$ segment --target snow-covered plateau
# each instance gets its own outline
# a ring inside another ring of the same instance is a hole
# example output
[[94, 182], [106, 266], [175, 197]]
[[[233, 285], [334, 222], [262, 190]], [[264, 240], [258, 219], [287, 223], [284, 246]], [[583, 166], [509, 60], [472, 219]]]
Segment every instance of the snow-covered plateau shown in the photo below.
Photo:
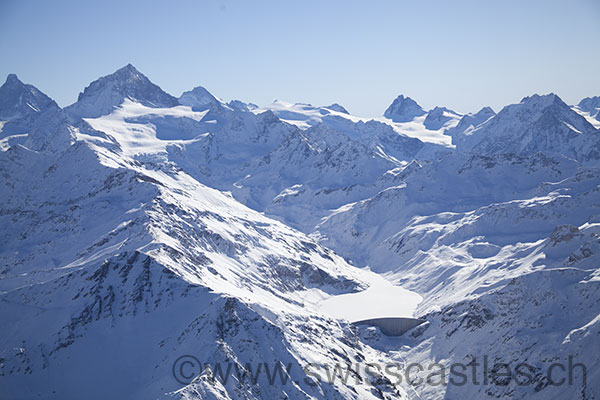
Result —
[[[72, 105], [62, 108], [45, 94], [11, 74], [0, 88], [0, 357], [0, 399], [8, 399], [456, 399], [485, 398], [592, 399], [600, 397], [600, 97], [587, 98], [571, 107], [554, 94], [534, 94], [496, 112], [488, 107], [466, 114], [440, 106], [425, 111], [415, 100], [400, 94], [380, 117], [353, 117], [342, 105], [317, 106], [279, 101], [263, 107], [237, 100], [226, 102], [199, 85], [177, 98], [165, 92], [134, 67], [130, 64], [89, 84]], [[386, 336], [375, 326], [352, 324], [360, 320], [391, 317], [418, 318], [427, 321], [400, 336]], [[230, 366], [236, 372], [260, 369], [254, 377], [234, 372], [219, 377], [218, 368]], [[259, 367], [285, 366], [276, 380]]]

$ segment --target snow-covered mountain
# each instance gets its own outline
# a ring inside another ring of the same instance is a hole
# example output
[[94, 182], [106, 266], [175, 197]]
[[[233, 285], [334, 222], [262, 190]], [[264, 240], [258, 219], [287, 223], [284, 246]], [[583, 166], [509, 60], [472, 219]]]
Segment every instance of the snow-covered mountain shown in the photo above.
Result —
[[[322, 107], [278, 101], [263, 107], [235, 100], [226, 103], [199, 85], [176, 99], [129, 65], [88, 85], [76, 103], [63, 109], [38, 90], [11, 75], [0, 89], [0, 225], [5, 233], [0, 252], [0, 384], [1, 398], [178, 398], [185, 399], [554, 398], [594, 398], [600, 396], [597, 368], [599, 307], [600, 157], [595, 97], [570, 108], [557, 95], [531, 96], [496, 113], [488, 107], [468, 115], [439, 106], [427, 112], [409, 97], [399, 96], [383, 115], [372, 119], [353, 116], [339, 104]], [[315, 381], [306, 365], [389, 364], [466, 362], [484, 355], [495, 361], [533, 365], [532, 384], [482, 385], [400, 385], [389, 376], [371, 376], [361, 381]], [[235, 375], [225, 382], [211, 381], [211, 371], [198, 369], [186, 383], [173, 378], [176, 359], [187, 354], [208, 363], [289, 365], [289, 383], [272, 383], [264, 373], [254, 382]], [[398, 338], [386, 337], [374, 327], [350, 325], [349, 315], [384, 317], [398, 309], [428, 321]], [[570, 356], [587, 366], [587, 385], [552, 385], [542, 373], [553, 362], [567, 362]], [[378, 303], [364, 303], [360, 310], [331, 310], [350, 296], [375, 294]]]
[[582, 99], [578, 105], [574, 109], [581, 114], [593, 125], [598, 129], [600, 129], [600, 96], [595, 96]]
[[33, 86], [24, 83], [20, 81], [16, 74], [9, 74], [5, 82], [0, 88], [0, 118], [4, 121], [13, 121], [23, 119], [30, 121], [34, 120], [36, 116], [50, 109], [59, 109], [58, 105], [50, 98]]
[[12, 145], [19, 143], [25, 140], [26, 136], [34, 126], [37, 119], [43, 115], [45, 118], [58, 112], [60, 108], [55, 102], [32, 85], [25, 84], [19, 80], [16, 74], [9, 74], [5, 82], [0, 88], [0, 148], [6, 149]]
[[[445, 134], [453, 137], [458, 135], [460, 141], [461, 136], [470, 134], [474, 129], [496, 115], [492, 108], [488, 107], [484, 107], [476, 113], [463, 115], [455, 126], [447, 130]], [[453, 143], [456, 145], [457, 139], [453, 139]]]
[[532, 155], [540, 151], [557, 154], [562, 154], [584, 162], [595, 163], [600, 157], [600, 137], [597, 130], [589, 121], [567, 105], [555, 93], [543, 96], [535, 95], [525, 98], [518, 104], [506, 106], [493, 118], [461, 136], [455, 136], [459, 150], [489, 155], [509, 152], [524, 155]]
[[102, 77], [90, 84], [79, 96], [77, 102], [64, 109], [68, 114], [76, 118], [87, 117], [96, 117], [111, 113], [114, 107], [120, 105], [126, 98], [144, 105], [154, 107], [171, 107], [179, 104], [176, 98], [166, 93], [130, 64], [112, 74]]
[[461, 115], [445, 107], [436, 106], [436, 107], [428, 112], [426, 117], [423, 123], [426, 128], [430, 130], [438, 130], [445, 126], [448, 122], [462, 118]]
[[336, 103], [329, 106], [316, 107], [310, 104], [298, 103], [294, 104], [279, 100], [275, 100], [273, 103], [263, 107], [254, 108], [255, 113], [261, 113], [265, 111], [271, 111], [283, 121], [297, 126], [303, 129], [305, 129], [327, 121], [331, 122], [348, 120], [353, 121], [359, 121], [356, 117], [353, 118], [344, 107]]
[[384, 116], [396, 122], [407, 122], [412, 121], [416, 117], [426, 114], [425, 110], [412, 99], [403, 95], [399, 95], [392, 103], [384, 113]]
[[214, 107], [224, 107], [225, 103], [221, 100], [212, 95], [208, 90], [201, 86], [198, 86], [192, 90], [184, 93], [179, 97], [179, 104], [191, 107], [195, 111], [200, 111]]
[[54, 150], [68, 146], [74, 141], [74, 133], [68, 117], [60, 107], [50, 98], [33, 86], [21, 82], [15, 74], [11, 74], [0, 88], [0, 149], [4, 151], [19, 144], [25, 144], [31, 149], [38, 151]]

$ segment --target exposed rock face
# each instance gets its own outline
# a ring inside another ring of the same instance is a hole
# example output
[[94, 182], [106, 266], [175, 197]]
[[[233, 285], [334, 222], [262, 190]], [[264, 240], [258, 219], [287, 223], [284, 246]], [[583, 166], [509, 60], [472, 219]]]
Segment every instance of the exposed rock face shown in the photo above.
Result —
[[412, 99], [403, 95], [399, 95], [388, 108], [385, 112], [384, 116], [396, 122], [406, 122], [411, 120], [415, 117], [423, 115], [427, 113]]

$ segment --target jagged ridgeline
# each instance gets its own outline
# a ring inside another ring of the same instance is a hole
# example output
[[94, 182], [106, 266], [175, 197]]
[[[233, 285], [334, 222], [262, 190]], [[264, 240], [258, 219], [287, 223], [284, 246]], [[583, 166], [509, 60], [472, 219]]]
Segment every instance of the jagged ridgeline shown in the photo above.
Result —
[[[346, 399], [451, 398], [599, 398], [597, 373], [599, 348], [600, 182], [600, 97], [583, 99], [577, 106], [566, 105], [557, 95], [532, 95], [495, 113], [490, 107], [468, 114], [440, 106], [425, 111], [414, 99], [400, 95], [380, 117], [358, 118], [337, 103], [325, 106], [279, 101], [263, 107], [237, 100], [226, 102], [199, 85], [177, 98], [165, 92], [130, 64], [89, 84], [72, 105], [63, 108], [39, 90], [10, 74], [0, 90], [0, 227], [3, 233], [0, 257], [0, 398]], [[394, 364], [468, 361], [485, 355], [491, 360], [532, 366], [530, 385], [512, 380], [505, 385], [410, 385], [386, 375], [330, 380], [323, 369], [318, 380], [306, 365]], [[252, 380], [234, 374], [227, 380], [213, 380], [214, 365], [284, 365], [286, 380], [273, 382], [265, 373]], [[350, 324], [368, 317], [393, 317], [401, 311], [427, 321], [398, 337], [387, 337], [375, 326]], [[568, 362], [570, 357], [588, 368], [585, 386], [580, 368], [575, 374], [575, 384], [553, 385], [543, 373], [552, 362]], [[185, 370], [186, 381], [173, 372], [182, 355], [212, 365], [212, 369]], [[350, 303], [344, 301], [369, 292], [369, 301]]]

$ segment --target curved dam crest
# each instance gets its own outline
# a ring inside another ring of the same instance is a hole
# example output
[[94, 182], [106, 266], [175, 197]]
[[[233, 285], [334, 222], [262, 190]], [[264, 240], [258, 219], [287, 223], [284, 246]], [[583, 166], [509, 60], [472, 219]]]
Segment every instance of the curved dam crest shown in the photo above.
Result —
[[378, 327], [382, 333], [388, 336], [400, 336], [411, 329], [426, 322], [424, 319], [401, 317], [383, 317], [381, 318], [376, 318], [352, 322], [353, 325], [365, 325]]

